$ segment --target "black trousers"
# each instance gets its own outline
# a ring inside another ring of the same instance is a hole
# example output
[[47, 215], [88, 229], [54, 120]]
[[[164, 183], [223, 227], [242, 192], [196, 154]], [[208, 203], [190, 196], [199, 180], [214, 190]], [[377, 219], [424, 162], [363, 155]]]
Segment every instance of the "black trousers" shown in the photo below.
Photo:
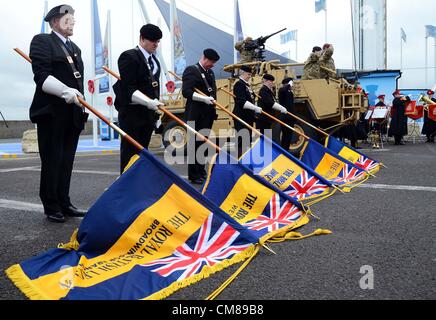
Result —
[[40, 184], [40, 196], [46, 215], [51, 214], [59, 211], [71, 205], [69, 194], [71, 177], [72, 173], [74, 160], [81, 130], [74, 126], [72, 118], [72, 114], [67, 113], [59, 117], [48, 117], [40, 120], [37, 124], [38, 141], [40, 157], [42, 163]]
[[403, 136], [404, 135], [394, 135], [395, 143], [395, 145], [399, 145], [401, 143]]
[[[151, 139], [153, 133], [155, 128], [155, 122], [150, 119], [138, 119], [138, 115], [135, 113], [124, 113], [119, 115], [119, 122], [120, 128], [134, 139], [139, 143], [145, 148], [148, 149]], [[121, 142], [120, 155], [120, 173], [122, 174], [133, 156], [139, 153], [139, 150], [133, 146], [127, 141], [123, 138]]]
[[[253, 139], [251, 130], [248, 128], [243, 124], [236, 120], [234, 122], [236, 138], [236, 145], [238, 154], [237, 155], [238, 159], [248, 150], [250, 149], [252, 142]], [[254, 126], [254, 121], [252, 120], [247, 120], [243, 119], [246, 123], [252, 126]], [[246, 135], [241, 133], [246, 132], [248, 132], [247, 131], [249, 132], [249, 140], [242, 138]]]
[[[199, 159], [196, 154], [201, 147], [203, 150], [204, 141], [198, 141], [197, 137], [193, 134], [188, 134], [191, 140], [190, 144], [192, 145], [192, 139], [195, 139], [195, 145], [194, 152], [188, 148], [188, 179], [192, 181], [193, 180], [201, 179], [202, 177], [206, 176], [205, 159]], [[208, 112], [204, 112], [202, 113], [191, 110], [191, 114], [189, 116], [188, 121], [191, 126], [193, 125], [196, 131], [207, 130], [211, 130], [216, 116], [215, 110]]]
[[259, 118], [261, 119], [256, 120], [256, 129], [258, 129], [262, 134], [266, 134], [266, 130], [271, 130], [272, 128], [272, 123], [268, 120], [264, 120], [263, 118]]
[[[282, 148], [287, 151], [289, 150], [293, 136], [293, 131], [282, 125], [281, 130], [282, 134], [281, 143]], [[295, 123], [295, 121], [292, 117], [285, 115], [280, 116], [280, 120], [287, 124], [291, 127], [294, 127]]]

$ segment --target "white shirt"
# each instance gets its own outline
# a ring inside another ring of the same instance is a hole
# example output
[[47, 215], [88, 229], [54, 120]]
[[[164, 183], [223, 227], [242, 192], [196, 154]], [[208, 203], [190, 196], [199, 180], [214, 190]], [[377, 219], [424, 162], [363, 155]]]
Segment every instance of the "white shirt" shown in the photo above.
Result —
[[199, 64], [207, 74], [208, 71], [201, 63], [200, 61]]
[[249, 82], [246, 81], [241, 77], [238, 78], [245, 83], [249, 86], [250, 86]]
[[143, 54], [146, 59], [148, 65], [149, 58], [150, 56], [154, 57], [152, 58], [155, 62], [154, 63], [153, 71], [152, 69], [153, 75], [157, 73], [158, 69], [157, 61], [155, 57], [151, 54], [146, 51], [142, 46], [138, 46], [140, 50]]
[[66, 38], [57, 32], [53, 30], [53, 33], [57, 35], [63, 42], [65, 45], [67, 41], [67, 38]]

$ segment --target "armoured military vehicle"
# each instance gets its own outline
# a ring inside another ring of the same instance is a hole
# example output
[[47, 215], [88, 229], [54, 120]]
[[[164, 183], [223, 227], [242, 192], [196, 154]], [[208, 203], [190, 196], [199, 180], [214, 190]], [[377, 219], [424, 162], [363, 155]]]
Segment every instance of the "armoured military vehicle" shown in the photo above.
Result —
[[[266, 73], [274, 75], [276, 79], [276, 85], [278, 89], [282, 80], [287, 77], [294, 77], [294, 88], [296, 115], [329, 133], [333, 133], [343, 126], [357, 122], [368, 106], [368, 101], [364, 93], [350, 85], [345, 79], [339, 78], [308, 80], [299, 80], [295, 75], [295, 68], [302, 64], [281, 64], [277, 61], [268, 61], [266, 62], [255, 62], [247, 64], [255, 67], [257, 71], [251, 82], [256, 92], [260, 89], [262, 82], [262, 76]], [[174, 121], [163, 115], [160, 131], [163, 135], [164, 146], [171, 145], [175, 150], [185, 149], [187, 144], [187, 136], [186, 129]], [[224, 112], [218, 110], [218, 120], [214, 123], [213, 131], [220, 139], [221, 143], [230, 140], [234, 135], [233, 129], [234, 125], [234, 120]], [[234, 103], [233, 98], [220, 89], [223, 88], [231, 92], [234, 84], [239, 78], [231, 75], [228, 79], [217, 80], [218, 94], [218, 102], [229, 110], [233, 111]], [[167, 103], [167, 109], [181, 118], [184, 118], [184, 108], [185, 102], [179, 91], [174, 93], [166, 93], [162, 99]], [[320, 141], [324, 138], [313, 128], [301, 122], [297, 121], [294, 128], [298, 131]], [[304, 144], [304, 139], [294, 133], [290, 151], [297, 155]], [[242, 65], [227, 65], [224, 69], [234, 76]], [[275, 138], [279, 138], [276, 131]]]

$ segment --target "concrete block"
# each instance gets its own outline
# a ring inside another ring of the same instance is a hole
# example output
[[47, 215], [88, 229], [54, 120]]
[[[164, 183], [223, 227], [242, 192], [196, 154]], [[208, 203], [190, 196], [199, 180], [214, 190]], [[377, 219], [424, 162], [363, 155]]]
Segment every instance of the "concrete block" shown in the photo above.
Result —
[[32, 130], [25, 131], [23, 135], [22, 142], [22, 149], [25, 154], [28, 154], [39, 153], [37, 131], [36, 129], [30, 129]]

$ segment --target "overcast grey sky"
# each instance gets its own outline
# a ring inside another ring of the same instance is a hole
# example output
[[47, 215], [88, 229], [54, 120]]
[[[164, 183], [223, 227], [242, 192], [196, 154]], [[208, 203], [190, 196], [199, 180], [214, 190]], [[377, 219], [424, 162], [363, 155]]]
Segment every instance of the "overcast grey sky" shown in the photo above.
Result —
[[[44, 0], [0, 0], [2, 5], [0, 12], [0, 94], [2, 98], [0, 109], [8, 120], [28, 120], [28, 111], [34, 92], [34, 85], [30, 65], [11, 50], [16, 46], [28, 53], [31, 38], [40, 31], [44, 5]], [[388, 0], [388, 69], [400, 69], [400, 27], [404, 28], [407, 35], [407, 42], [403, 48], [403, 77], [400, 82], [400, 88], [419, 88], [432, 87], [436, 82], [435, 53], [435, 43], [433, 39], [428, 40], [428, 54], [429, 62], [428, 83], [424, 82], [425, 50], [425, 24], [436, 25], [436, 5], [434, 0]], [[241, 15], [244, 34], [256, 37], [269, 34], [285, 27], [289, 30], [299, 29], [298, 60], [303, 63], [313, 46], [324, 44], [324, 12], [315, 13], [313, 0], [240, 0]], [[106, 12], [110, 9], [112, 13], [112, 60], [116, 62], [121, 52], [136, 45], [139, 30], [143, 20], [136, 0], [98, 0], [103, 34], [106, 22]], [[335, 60], [338, 68], [353, 68], [353, 59], [350, 8], [350, 0], [327, 0], [328, 12], [328, 41], [335, 45]], [[233, 0], [177, 0], [178, 8], [227, 32], [233, 33]], [[86, 67], [85, 80], [90, 78], [91, 54], [91, 25], [90, 0], [64, 0], [76, 9], [76, 27], [73, 39], [81, 48]], [[291, 49], [291, 57], [295, 58], [295, 43], [291, 42], [288, 46], [280, 45], [279, 36], [269, 39], [267, 46], [278, 53]], [[153, 23], [164, 25], [164, 21], [152, 0], [143, 0]], [[164, 27], [165, 31], [162, 47], [165, 57], [169, 60], [169, 34]], [[62, 2], [49, 0], [49, 9]], [[113, 69], [117, 69], [115, 63]]]

